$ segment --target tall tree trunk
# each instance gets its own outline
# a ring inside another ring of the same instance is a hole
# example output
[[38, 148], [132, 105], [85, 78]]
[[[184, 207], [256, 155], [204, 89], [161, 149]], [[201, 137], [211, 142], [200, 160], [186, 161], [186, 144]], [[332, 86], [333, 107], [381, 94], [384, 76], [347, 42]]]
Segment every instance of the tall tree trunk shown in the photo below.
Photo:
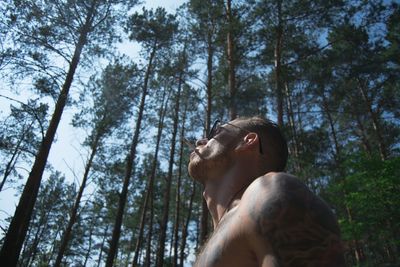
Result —
[[92, 241], [93, 232], [98, 220], [98, 217], [97, 217], [91, 221], [91, 223], [89, 231], [89, 240], [88, 249], [85, 255], [83, 266], [85, 267], [87, 264], [89, 260], [92, 248], [93, 239]]
[[162, 218], [160, 228], [160, 234], [158, 248], [156, 258], [156, 267], [164, 267], [164, 255], [166, 234], [168, 223], [169, 210], [170, 194], [172, 180], [174, 160], [176, 145], [176, 139], [178, 128], [179, 115], [180, 107], [181, 90], [183, 81], [183, 75], [185, 70], [185, 66], [182, 66], [179, 76], [178, 86], [178, 90], [176, 96], [173, 127], [171, 143], [171, 148], [169, 157], [169, 161], [168, 172], [166, 182], [166, 188], [164, 194], [163, 202], [164, 204]]
[[77, 216], [81, 200], [85, 187], [86, 189], [87, 178], [88, 180], [90, 170], [92, 166], [93, 160], [96, 154], [101, 137], [101, 133], [97, 133], [95, 137], [90, 156], [86, 165], [82, 181], [77, 195], [73, 206], [71, 212], [67, 227], [63, 235], [54, 266], [59, 267], [61, 264], [62, 259], [67, 247], [72, 231], [72, 229], [77, 219]]
[[94, 0], [85, 19], [85, 23], [81, 31], [69, 68], [65, 81], [55, 106], [55, 109], [44, 138], [41, 144], [25, 186], [4, 240], [3, 246], [0, 253], [0, 262], [5, 266], [16, 266], [18, 261], [19, 256], [27, 231], [36, 199], [51, 146], [53, 142], [68, 96], [75, 72], [79, 62], [82, 51], [86, 43], [88, 34], [91, 29], [91, 24], [93, 19], [93, 15], [96, 7]]
[[228, 72], [228, 84], [230, 95], [229, 111], [231, 120], [235, 119], [237, 116], [236, 96], [237, 92], [236, 84], [235, 69], [235, 53], [234, 49], [235, 49], [233, 37], [233, 31], [234, 27], [231, 6], [231, 0], [226, 0], [226, 17], [228, 25], [227, 40], [227, 50]]
[[140, 130], [143, 116], [149, 81], [152, 68], [153, 60], [155, 56], [156, 52], [156, 46], [154, 46], [151, 51], [147, 68], [145, 75], [141, 99], [134, 133], [133, 138], [131, 144], [129, 153], [126, 159], [126, 167], [125, 174], [122, 191], [119, 196], [118, 208], [111, 240], [110, 247], [106, 262], [106, 267], [112, 267], [117, 250], [121, 229], [124, 210], [127, 199], [127, 195], [130, 182], [130, 179], [134, 172], [133, 168], [133, 164], [136, 156], [136, 150], [139, 139]]
[[364, 87], [364, 85], [359, 79], [358, 81], [358, 86], [362, 97], [365, 103], [366, 107], [367, 110], [370, 115], [372, 122], [373, 128], [376, 134], [379, 148], [380, 155], [382, 160], [385, 160], [387, 157], [387, 151], [383, 136], [381, 127], [377, 112], [374, 111], [372, 105], [372, 101], [368, 96]]
[[[51, 210], [47, 210], [45, 216], [41, 217], [41, 218], [38, 224], [39, 226], [36, 232], [31, 245], [30, 245], [28, 249], [25, 241], [25, 243], [23, 253], [26, 247], [28, 250], [26, 254], [28, 258], [27, 264], [24, 266], [30, 266], [34, 261], [36, 257], [36, 255], [38, 251], [37, 246], [38, 248], [39, 243], [42, 238], [45, 231], [48, 227], [48, 223], [47, 225], [49, 215], [51, 212]], [[20, 259], [19, 265], [23, 266], [25, 264], [23, 264]], [[28, 231], [28, 236], [30, 235], [30, 231]], [[35, 216], [35, 212], [34, 210], [33, 217]]]
[[328, 102], [326, 97], [324, 93], [322, 94], [322, 98], [323, 102], [322, 103], [324, 111], [328, 121], [330, 130], [332, 135], [332, 137], [334, 144], [335, 149], [334, 156], [335, 162], [340, 163], [341, 161], [341, 153], [339, 143], [337, 139], [337, 136], [336, 131], [334, 126], [334, 122], [330, 112]]
[[363, 146], [366, 153], [370, 156], [372, 156], [372, 150], [371, 145], [367, 137], [366, 131], [364, 127], [359, 114], [355, 114], [356, 120], [357, 121], [357, 125], [360, 131], [360, 135], [362, 146]]
[[33, 124], [33, 121], [28, 127], [27, 129], [23, 131], [22, 135], [19, 139], [14, 150], [10, 159], [6, 165], [4, 172], [3, 178], [0, 184], [0, 192], [1, 192], [7, 179], [14, 167], [20, 154], [20, 152], [19, 150], [21, 145], [25, 138], [26, 133], [28, 132], [29, 128], [31, 128]]
[[[172, 265], [173, 267], [177, 267], [178, 265], [178, 249], [179, 227], [180, 216], [181, 204], [181, 198], [180, 200], [181, 192], [181, 179], [182, 175], [183, 153], [183, 143], [181, 142], [179, 157], [177, 185], [175, 200], [175, 207], [176, 205], [175, 212], [174, 232], [173, 255], [173, 260]], [[180, 139], [183, 140], [185, 133], [186, 112], [187, 110], [187, 103], [185, 103], [185, 108], [183, 113], [182, 122], [182, 126], [180, 134]]]
[[[208, 31], [207, 40], [207, 83], [206, 87], [207, 99], [206, 113], [205, 132], [205, 136], [210, 130], [211, 126], [212, 103], [213, 95], [212, 91], [213, 83], [213, 64], [214, 50], [212, 44], [212, 33]], [[200, 226], [200, 230], [199, 239], [201, 245], [206, 242], [209, 230], [208, 229], [209, 213], [207, 205], [206, 200], [202, 198], [201, 211]]]
[[190, 198], [188, 209], [188, 213], [186, 219], [186, 220], [182, 228], [182, 237], [181, 237], [180, 254], [179, 252], [180, 260], [179, 262], [181, 263], [178, 265], [182, 267], [184, 265], [185, 253], [186, 244], [188, 229], [189, 224], [191, 217], [193, 204], [194, 198], [196, 194], [196, 182], [193, 180], [192, 192]]
[[146, 214], [148, 210], [148, 204], [152, 194], [154, 185], [154, 181], [156, 173], [160, 143], [163, 129], [164, 125], [164, 121], [166, 108], [168, 101], [169, 100], [165, 101], [166, 95], [166, 88], [163, 93], [163, 97], [162, 101], [163, 103], [159, 111], [158, 132], [157, 131], [156, 145], [150, 175], [146, 189], [146, 191], [140, 223], [138, 236], [136, 242], [134, 255], [132, 263], [132, 267], [138, 266], [139, 253], [142, 247], [142, 243], [144, 228], [146, 221]]
[[282, 0], [277, 0], [277, 12], [278, 24], [276, 28], [276, 39], [274, 52], [275, 62], [275, 80], [276, 86], [277, 108], [277, 121], [279, 126], [282, 127], [283, 125], [283, 88], [282, 65], [282, 45], [283, 39], [282, 6]]
[[152, 190], [150, 193], [150, 214], [148, 231], [146, 243], [146, 251], [144, 265], [146, 267], [151, 267], [151, 245], [153, 237], [153, 228], [154, 210], [153, 201], [154, 197], [154, 193]]
[[301, 169], [301, 167], [299, 161], [299, 154], [300, 148], [298, 140], [298, 136], [296, 128], [294, 115], [293, 106], [289, 89], [287, 82], [285, 82], [285, 91], [287, 102], [287, 112], [288, 122], [292, 135], [293, 142], [291, 147], [292, 153], [290, 154], [294, 156], [294, 165], [295, 173], [299, 173]]
[[[346, 188], [345, 174], [342, 167], [342, 155], [338, 140], [337, 139], [337, 134], [335, 129], [333, 120], [330, 112], [328, 103], [324, 93], [322, 95], [323, 99], [322, 106], [323, 104], [323, 109], [328, 120], [329, 126], [334, 144], [335, 149], [334, 153], [335, 165], [338, 172], [339, 180], [343, 185], [343, 189], [341, 193], [343, 199], [346, 199], [348, 195]], [[359, 242], [356, 238], [351, 241], [352, 246], [354, 246], [354, 254], [358, 265], [363, 259], [363, 254]], [[345, 213], [350, 225], [353, 221], [353, 215], [350, 205], [349, 207], [345, 200]]]
[[99, 250], [100, 250], [99, 256], [97, 262], [97, 267], [100, 267], [102, 259], [103, 252], [104, 250], [105, 244], [107, 237], [107, 233], [109, 228], [108, 224], [104, 231], [103, 238], [101, 245]]
[[59, 223], [56, 231], [54, 235], [54, 240], [53, 238], [52, 246], [50, 251], [51, 252], [47, 254], [43, 257], [47, 257], [47, 265], [45, 266], [50, 266], [50, 262], [51, 262], [55, 253], [56, 248], [58, 245], [58, 238], [60, 231], [61, 233], [62, 227]]

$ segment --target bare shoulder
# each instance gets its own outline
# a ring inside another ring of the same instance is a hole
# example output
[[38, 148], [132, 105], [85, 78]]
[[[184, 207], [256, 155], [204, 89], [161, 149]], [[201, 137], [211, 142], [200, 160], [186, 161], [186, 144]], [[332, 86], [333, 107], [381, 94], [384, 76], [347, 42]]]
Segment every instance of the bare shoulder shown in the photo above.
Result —
[[[329, 206], [321, 199], [309, 190], [305, 184], [294, 176], [284, 173], [270, 173], [256, 179], [247, 189], [243, 196], [240, 204], [242, 211], [250, 221], [248, 230], [251, 243], [255, 244], [256, 254], [263, 255], [272, 253], [281, 266], [301, 266], [305, 262], [315, 262], [317, 266], [342, 266], [342, 250], [340, 238], [340, 233], [336, 218]], [[298, 265], [284, 265], [287, 260]], [[264, 251], [260, 251], [259, 246], [265, 246]], [[327, 265], [327, 261], [337, 265]]]
[[318, 222], [338, 232], [338, 228], [336, 223], [336, 219], [330, 207], [321, 199], [308, 189], [306, 185], [296, 177], [286, 173], [270, 173], [256, 179], [248, 188], [243, 196], [241, 205], [245, 206], [251, 216], [254, 220], [263, 220], [267, 224], [280, 223], [292, 223], [291, 219], [297, 219], [306, 215], [314, 215]]

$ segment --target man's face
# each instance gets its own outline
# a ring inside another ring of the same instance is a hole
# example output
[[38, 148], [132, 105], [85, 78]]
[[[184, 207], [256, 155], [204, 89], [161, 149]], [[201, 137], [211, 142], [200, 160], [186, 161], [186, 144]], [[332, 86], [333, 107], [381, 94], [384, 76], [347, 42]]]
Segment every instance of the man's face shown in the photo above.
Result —
[[[196, 143], [196, 149], [191, 154], [188, 168], [190, 176], [203, 183], [213, 177], [217, 177], [224, 174], [227, 169], [233, 162], [234, 149], [238, 140], [239, 131], [232, 126], [227, 124], [219, 126], [216, 126], [215, 130], [209, 138], [200, 139]], [[229, 123], [234, 124], [234, 121]]]

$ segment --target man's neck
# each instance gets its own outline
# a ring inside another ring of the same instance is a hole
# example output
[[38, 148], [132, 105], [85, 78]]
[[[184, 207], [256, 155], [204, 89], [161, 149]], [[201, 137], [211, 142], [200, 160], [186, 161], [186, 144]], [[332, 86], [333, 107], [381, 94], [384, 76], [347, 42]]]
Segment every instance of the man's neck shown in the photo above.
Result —
[[222, 218], [230, 209], [237, 205], [243, 193], [252, 180], [257, 177], [252, 177], [242, 172], [243, 169], [233, 168], [228, 171], [221, 177], [214, 179], [208, 180], [205, 184], [205, 189], [203, 193], [203, 196], [205, 199], [213, 220], [214, 230]]

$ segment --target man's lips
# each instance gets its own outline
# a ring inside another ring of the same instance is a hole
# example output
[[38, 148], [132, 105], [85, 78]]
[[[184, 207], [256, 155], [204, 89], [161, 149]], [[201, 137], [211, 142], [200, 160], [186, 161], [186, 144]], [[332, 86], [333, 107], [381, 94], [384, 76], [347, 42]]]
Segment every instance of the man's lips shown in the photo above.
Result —
[[192, 159], [196, 154], [200, 154], [199, 153], [198, 149], [193, 150], [190, 154], [189, 159]]

